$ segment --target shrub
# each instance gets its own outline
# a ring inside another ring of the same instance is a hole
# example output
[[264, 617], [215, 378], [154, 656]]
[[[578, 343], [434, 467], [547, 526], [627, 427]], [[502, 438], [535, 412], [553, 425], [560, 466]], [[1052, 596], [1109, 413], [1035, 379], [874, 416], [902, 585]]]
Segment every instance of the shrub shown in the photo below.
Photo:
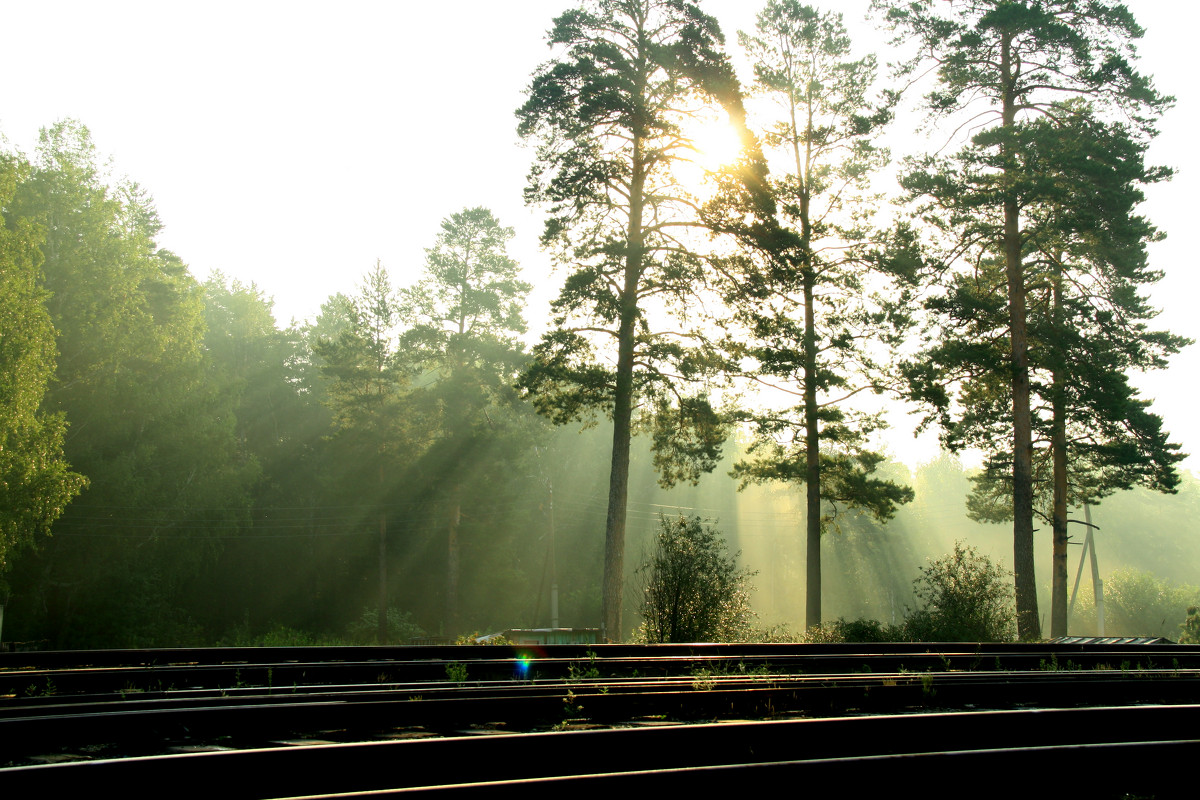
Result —
[[339, 646], [347, 643], [341, 638], [327, 635], [315, 634], [311, 632], [273, 623], [267, 628], [254, 632], [248, 618], [244, 618], [242, 622], [229, 629], [217, 640], [216, 645], [223, 647], [278, 647]]
[[903, 626], [886, 625], [877, 620], [865, 618], [860, 618], [848, 621], [842, 618], [809, 629], [803, 641], [810, 643], [860, 643], [905, 641], [908, 636]]
[[1178, 640], [1179, 644], [1200, 644], [1200, 608], [1192, 606], [1187, 609], [1187, 616], [1185, 622], [1179, 626], [1182, 630]]
[[[388, 641], [392, 643], [404, 643], [413, 638], [426, 635], [424, 630], [413, 621], [410, 612], [404, 612], [389, 606], [387, 613]], [[359, 619], [350, 624], [347, 632], [351, 641], [357, 644], [375, 644], [378, 626], [378, 609], [373, 607], [364, 607]]]
[[792, 631], [786, 624], [777, 624], [768, 628], [761, 628], [750, 631], [746, 638], [747, 642], [762, 643], [800, 643], [806, 641], [805, 633]]
[[1011, 641], [1014, 637], [1015, 616], [1012, 603], [1010, 574], [972, 547], [956, 542], [953, 552], [931, 562], [914, 581], [914, 593], [921, 606], [907, 614], [904, 625], [907, 638], [916, 641]]
[[455, 645], [462, 646], [499, 645], [511, 645], [512, 643], [504, 634], [497, 634], [491, 635], [488, 639], [481, 641], [482, 637], [486, 635], [474, 630], [472, 633], [459, 635], [454, 642]]
[[1173, 637], [1178, 629], [1179, 612], [1200, 603], [1200, 590], [1193, 586], [1169, 583], [1149, 572], [1130, 569], [1122, 569], [1114, 572], [1104, 583], [1106, 635]]
[[737, 554], [730, 558], [724, 541], [714, 528], [703, 525], [699, 517], [680, 517], [676, 519], [660, 518], [660, 529], [651, 557], [636, 570], [644, 587], [641, 608], [643, 624], [638, 636], [651, 643], [743, 640], [749, 635], [753, 613], [749, 608], [748, 594], [752, 589], [747, 582], [755, 573], [739, 570], [736, 563]]
[[[1175, 584], [1160, 578], [1150, 572], [1123, 567], [1113, 572], [1104, 580], [1105, 616], [1105, 636], [1160, 636], [1170, 638], [1178, 636], [1180, 615], [1189, 607], [1200, 605], [1200, 588], [1184, 584]], [[1075, 635], [1098, 635], [1097, 617], [1093, 590], [1089, 587], [1081, 587], [1070, 621], [1070, 632]]]

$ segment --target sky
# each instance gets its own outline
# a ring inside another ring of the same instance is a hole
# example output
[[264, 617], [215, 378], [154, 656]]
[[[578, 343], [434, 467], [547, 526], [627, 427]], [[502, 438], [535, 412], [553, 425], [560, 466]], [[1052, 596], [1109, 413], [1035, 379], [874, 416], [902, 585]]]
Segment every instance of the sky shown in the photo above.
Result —
[[[331, 293], [351, 293], [379, 258], [399, 286], [417, 280], [442, 219], [465, 208], [485, 205], [517, 233], [510, 249], [535, 287], [528, 316], [538, 325], [561, 279], [537, 245], [543, 217], [523, 205], [522, 192], [533, 153], [518, 140], [514, 118], [535, 68], [551, 56], [544, 38], [553, 18], [574, 4], [565, 0], [444, 0], [440, 3], [350, 0], [339, 2], [133, 2], [129, 0], [74, 2], [0, 0], [0, 16], [8, 32], [3, 51], [11, 68], [0, 88], [0, 131], [10, 146], [32, 154], [40, 127], [68, 117], [85, 123], [116, 174], [135, 179], [153, 196], [165, 226], [159, 242], [180, 255], [199, 279], [216, 271], [265, 291], [281, 324], [313, 319]], [[1143, 211], [1169, 238], [1151, 246], [1152, 265], [1165, 273], [1150, 297], [1162, 311], [1155, 327], [1200, 340], [1200, 316], [1193, 307], [1200, 285], [1189, 240], [1200, 190], [1200, 158], [1195, 147], [1200, 98], [1189, 56], [1200, 21], [1200, 4], [1171, 0], [1134, 0], [1127, 4], [1147, 32], [1139, 47], [1140, 65], [1177, 104], [1164, 118], [1149, 160], [1178, 170], [1171, 183], [1150, 187]], [[1186, 453], [1200, 452], [1200, 416], [1192, 412], [1200, 358], [1195, 345], [1174, 358], [1168, 370], [1135, 379]], [[864, 20], [869, 0], [823, 1], [813, 5], [843, 12], [857, 49], [887, 58], [885, 37]], [[760, 4], [751, 0], [703, 0], [701, 7], [720, 21], [737, 63], [736, 30], [751, 30]], [[937, 452], [931, 436], [914, 443], [909, 432], [914, 419], [898, 413], [891, 451], [910, 464], [930, 459]], [[930, 139], [905, 138], [914, 153], [928, 148]], [[1191, 456], [1183, 466], [1200, 471], [1200, 456]], [[914, 127], [909, 115], [896, 124]]]

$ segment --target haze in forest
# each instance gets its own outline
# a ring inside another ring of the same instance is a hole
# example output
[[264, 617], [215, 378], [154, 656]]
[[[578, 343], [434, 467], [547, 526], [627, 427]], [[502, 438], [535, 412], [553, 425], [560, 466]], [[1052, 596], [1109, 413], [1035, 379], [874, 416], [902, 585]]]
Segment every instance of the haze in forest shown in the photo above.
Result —
[[[537, 66], [551, 58], [544, 33], [571, 2], [531, 2], [516, 9], [469, 2], [409, 14], [387, 5], [351, 4], [334, 17], [306, 8], [213, 6], [154, 21], [142, 5], [76, 6], [58, 20], [65, 56], [1, 102], [0, 208], [9, 231], [0, 254], [35, 277], [11, 290], [15, 307], [46, 309], [19, 329], [43, 343], [52, 323], [55, 353], [32, 344], [21, 376], [43, 374], [44, 430], [63, 424], [64, 491], [41, 515], [54, 521], [6, 532], [0, 559], [4, 637], [57, 648], [302, 641], [374, 641], [378, 627], [381, 540], [390, 636], [453, 636], [518, 627], [598, 625], [612, 431], [609, 423], [553, 425], [518, 396], [514, 378], [552, 320], [549, 306], [566, 274], [537, 243], [546, 214], [521, 202], [535, 149], [518, 144], [515, 118]], [[911, 588], [922, 567], [963, 540], [1011, 570], [1012, 524], [972, 522], [964, 504], [982, 453], [939, 454], [932, 431], [912, 448], [910, 408], [885, 397], [895, 430], [871, 438], [887, 455], [876, 474], [914, 491], [888, 523], [842, 509], [823, 536], [824, 619], [869, 617], [894, 624], [915, 603]], [[635, 570], [646, 559], [663, 516], [699, 515], [719, 529], [753, 578], [757, 626], [804, 629], [806, 565], [802, 484], [740, 485], [730, 474], [748, 455], [753, 434], [742, 424], [695, 486], [659, 487], [646, 428], [633, 438], [627, 507], [624, 638], [638, 626]], [[1101, 573], [1112, 592], [1107, 633], [1174, 636], [1188, 604], [1200, 602], [1200, 489], [1185, 460], [1176, 495], [1135, 488], [1091, 507]], [[1130, 3], [1147, 30], [1138, 66], [1177, 99], [1148, 151], [1148, 161], [1180, 169], [1173, 181], [1148, 186], [1142, 212], [1169, 237], [1149, 245], [1150, 266], [1166, 272], [1149, 297], [1164, 310], [1151, 327], [1196, 339], [1200, 326], [1186, 303], [1198, 280], [1185, 250], [1198, 157], [1184, 141], [1200, 103], [1174, 57], [1189, 26], [1157, 4]], [[1195, 347], [1172, 356], [1170, 368], [1133, 377], [1186, 454], [1200, 441], [1190, 401]], [[890, 192], [899, 158], [933, 149], [947, 129], [917, 135], [915, 98], [906, 98], [885, 135], [894, 159], [875, 184]], [[472, 300], [442, 267], [466, 240], [490, 243], [489, 285]], [[756, 6], [709, 1], [744, 87], [753, 80], [736, 31], [753, 29]], [[888, 62], [884, 35], [860, 20], [869, 3], [841, 4], [857, 54], [875, 50]], [[1050, 525], [1034, 523], [1041, 613], [1049, 615]], [[1095, 632], [1089, 572], [1085, 569], [1070, 632]], [[46, 26], [44, 11], [25, 8], [13, 25]], [[558, 585], [558, 618], [550, 618], [550, 584]], [[218, 41], [231, 58], [199, 57]], [[1069, 569], [1073, 582], [1081, 548], [1071, 546]], [[375, 37], [403, 30], [402, 43]]]

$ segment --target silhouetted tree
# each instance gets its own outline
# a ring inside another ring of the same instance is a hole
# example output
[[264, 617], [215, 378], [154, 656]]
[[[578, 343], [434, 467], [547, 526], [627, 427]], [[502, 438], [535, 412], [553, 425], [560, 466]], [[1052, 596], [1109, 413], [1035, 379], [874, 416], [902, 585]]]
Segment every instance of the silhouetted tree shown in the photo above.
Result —
[[867, 241], [865, 192], [871, 172], [886, 163], [887, 155], [872, 143], [890, 117], [891, 96], [873, 106], [869, 94], [875, 81], [875, 57], [850, 60], [850, 42], [840, 16], [787, 0], [771, 0], [758, 16], [756, 35], [740, 35], [753, 60], [759, 93], [777, 102], [783, 114], [762, 135], [768, 152], [778, 151], [790, 168], [772, 178], [777, 224], [793, 235], [771, 237], [760, 251], [763, 267], [746, 269], [731, 283], [730, 298], [747, 333], [735, 337], [734, 351], [757, 379], [780, 389], [799, 403], [750, 415], [758, 435], [748, 460], [738, 464], [734, 474], [745, 482], [776, 480], [806, 485], [806, 628], [821, 624], [821, 535], [837, 506], [861, 509], [884, 521], [913, 496], [911, 489], [872, 474], [884, 456], [868, 448], [868, 436], [882, 425], [877, 417], [846, 410], [847, 401], [864, 391], [882, 392], [885, 374], [879, 361], [899, 344], [908, 321], [905, 293], [893, 276], [873, 268], [875, 243]]
[[[727, 108], [739, 124], [743, 119], [739, 90], [716, 22], [688, 0], [591, 0], [557, 18], [548, 38], [559, 54], [535, 73], [526, 103], [518, 110], [520, 134], [538, 145], [526, 198], [549, 209], [542, 242], [570, 272], [553, 309], [552, 327], [535, 349], [522, 383], [537, 409], [558, 423], [589, 418], [598, 411], [611, 415], [614, 425], [604, 568], [602, 628], [607, 639], [621, 639], [621, 602], [630, 442], [638, 410], [654, 420], [663, 481], [691, 478], [714, 466], [724, 433], [704, 391], [688, 390], [687, 384], [702, 380], [713, 364], [695, 324], [693, 301], [705, 279], [704, 263], [687, 232], [700, 224], [698, 202], [676, 170], [696, 154], [689, 123], [705, 106]], [[660, 311], [673, 314], [673, 324], [660, 324]]]
[[1117, 111], [1130, 121], [1133, 135], [1151, 136], [1153, 119], [1169, 104], [1132, 66], [1133, 42], [1142, 32], [1124, 5], [1110, 2], [975, 0], [949, 7], [937, 3], [877, 0], [872, 4], [899, 33], [898, 40], [914, 42], [921, 54], [909, 66], [928, 61], [936, 68], [937, 85], [927, 96], [929, 110], [939, 116], [971, 119], [972, 142], [949, 160], [931, 158], [911, 164], [905, 186], [915, 195], [931, 199], [924, 220], [950, 236], [941, 260], [945, 265], [982, 252], [999, 260], [1003, 269], [1007, 325], [1003, 333], [1010, 405], [1016, 604], [1019, 633], [1023, 640], [1040, 636], [1033, 554], [1033, 457], [1029, 328], [1030, 250], [1039, 225], [1030, 213], [1030, 203], [1039, 201], [1038, 180], [1052, 177], [1032, 169], [1023, 157], [1039, 123], [1056, 130], [1071, 121], [1061, 106], [1069, 98], [1086, 98], [1099, 115]]

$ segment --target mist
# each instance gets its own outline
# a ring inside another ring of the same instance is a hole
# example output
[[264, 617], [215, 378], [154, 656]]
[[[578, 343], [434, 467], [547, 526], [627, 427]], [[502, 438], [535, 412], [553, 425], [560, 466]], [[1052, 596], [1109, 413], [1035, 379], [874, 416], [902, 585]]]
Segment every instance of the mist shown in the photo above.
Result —
[[[696, 153], [684, 127], [637, 170], [571, 162], [577, 153], [619, 153], [623, 145], [587, 140], [608, 123], [580, 125], [555, 91], [525, 109], [526, 147], [515, 157], [513, 108], [532, 98], [531, 73], [548, 57], [542, 32], [563, 2], [498, 14], [521, 34], [476, 25], [464, 41], [487, 40], [495, 70], [464, 60], [438, 82], [411, 77], [447, 60], [441, 37], [425, 35], [403, 74], [450, 137], [408, 124], [406, 104], [390, 104], [380, 126], [373, 97], [395, 95], [391, 47], [357, 49], [383, 62], [326, 58], [359, 71], [323, 80], [327, 103], [343, 109], [348, 84], [363, 94], [339, 115], [308, 102], [296, 106], [344, 125], [348, 139], [301, 140], [309, 125], [255, 118], [247, 129], [205, 113], [207, 135], [255, 158], [234, 180], [211, 164], [162, 189], [164, 196], [209, 198], [177, 219], [163, 220], [149, 191], [115, 170], [80, 119], [49, 121], [27, 153], [0, 137], [0, 589], [5, 639], [44, 648], [445, 641], [520, 627], [604, 625], [606, 536], [624, 541], [621, 639], [639, 628], [637, 575], [664, 517], [697, 515], [719, 530], [752, 578], [758, 631], [804, 633], [806, 592], [804, 484], [769, 482], [740, 486], [732, 474], [762, 430], [733, 426], [718, 456], [711, 453], [722, 394], [720, 357], [691, 346], [740, 313], [731, 341], [755, 328], [792, 354], [767, 353], [758, 375], [821, 386], [822, 399], [881, 390], [895, 358], [879, 331], [926, 298], [898, 293], [877, 307], [831, 306], [803, 316], [871, 321], [872, 329], [839, 330], [810, 372], [793, 368], [816, 339], [779, 335], [801, 317], [797, 295], [754, 320], [754, 297], [707, 284], [713, 263], [746, 285], [754, 275], [705, 229], [659, 237], [654, 279], [639, 289], [627, 277], [647, 272], [616, 257], [627, 225], [602, 226], [622, 203], [597, 185], [550, 185], [555, 177], [598, 179], [666, 169], [646, 198], [669, 225], [688, 226], [697, 190], [671, 175], [672, 147]], [[914, 605], [913, 582], [928, 563], [963, 541], [1006, 569], [1013, 569], [1013, 525], [970, 520], [965, 503], [974, 473], [948, 453], [917, 464], [905, 453], [873, 467], [876, 475], [915, 492], [886, 523], [852, 508], [824, 504], [822, 621], [864, 617], [897, 624]], [[1171, 495], [1138, 488], [1109, 495], [1089, 509], [1107, 604], [1105, 634], [1174, 636], [1189, 604], [1200, 603], [1200, 492], [1194, 475], [1181, 469]], [[1157, 328], [1148, 297], [1186, 298], [1178, 268], [1156, 288], [1163, 262], [1187, 263], [1147, 223], [1117, 248], [1138, 263], [1115, 296], [1138, 324], [1123, 332], [1085, 326], [1124, 315], [1078, 311], [1079, 343], [1125, 338], [1136, 358], [1079, 351], [1076, 364], [1114, 363], [1087, 386], [1101, 387], [1091, 408], [1134, 410], [1144, 427], [1125, 437], [1115, 416], [1105, 453], [1145, 458], [1101, 466], [1168, 489], [1185, 457], [1165, 429], [1193, 423], [1187, 410], [1163, 421], [1127, 383], [1155, 385], [1140, 369], [1163, 367], [1188, 340]], [[143, 116], [185, 99], [181, 120], [195, 120], [197, 98], [250, 90], [238, 104], [258, 109], [262, 90], [250, 64], [209, 85], [183, 59], [202, 92], [160, 90], [161, 108], [132, 93], [140, 156], [179, 166], [222, 149], [162, 136]], [[96, 86], [120, 84], [106, 69], [72, 63], [76, 51], [100, 65], [101, 20], [82, 14], [64, 20], [63, 84], [22, 83], [21, 90], [45, 99], [78, 83], [97, 115], [115, 104]], [[288, 46], [276, 78], [303, 62], [287, 96], [311, 97], [311, 49], [274, 35], [269, 13], [232, 33]], [[822, 411], [824, 446], [887, 446], [861, 417]], [[1036, 589], [1043, 628], [1050, 616], [1051, 523], [1035, 518]], [[633, 436], [625, 499], [613, 486], [614, 413], [620, 392]], [[654, 459], [672, 448], [704, 472], [696, 484], [662, 488]], [[317, 185], [310, 154], [354, 150], [362, 164], [326, 172], [365, 181]], [[380, 37], [406, 22], [361, 10], [336, 20], [346, 44], [363, 28]], [[859, 252], [827, 287], [851, 304], [882, 281], [855, 282], [868, 257]], [[1069, 631], [1098, 633], [1089, 568], [1085, 567]], [[1003, 389], [978, 404], [982, 438], [1005, 425]], [[1166, 177], [1154, 168], [1114, 184], [1137, 210], [1143, 186]], [[1070, 510], [1069, 581], [1074, 584], [1084, 534], [1079, 508]], [[910, 137], [920, 112], [901, 108], [897, 151], [931, 149]], [[881, 201], [837, 192], [855, 223]], [[682, 440], [651, 449], [658, 416], [676, 424]], [[681, 93], [659, 129], [667, 132], [700, 95]], [[599, 210], [553, 218], [545, 248], [533, 244], [548, 216], [591, 203]], [[178, 37], [135, 34], [118, 52], [143, 63], [136, 39], [172, 43]], [[1186, 334], [1194, 321], [1177, 301], [1162, 323]], [[296, 19], [315, 41], [328, 37], [327, 19], [314, 15]], [[338, 289], [304, 320], [311, 292], [325, 293], [335, 278]], [[1004, 339], [997, 317], [982, 321], [980, 340]], [[748, 28], [752, 10], [713, 2]], [[305, 143], [289, 157], [262, 157], [292, 140]], [[459, 84], [487, 97], [447, 102]], [[855, 24], [855, 39], [883, 47], [881, 37]], [[1096, 252], [1081, 235], [1081, 275]], [[460, 25], [461, 8], [426, 9]], [[995, 256], [993, 241], [972, 254], [984, 266]], [[850, 374], [862, 360], [879, 362], [873, 375]], [[625, 527], [614, 524], [609, 502], [628, 511]], [[1090, 420], [1079, 416], [1073, 436], [1086, 441]], [[1188, 208], [1160, 201], [1164, 220]], [[1140, 160], [1154, 135], [1130, 144]], [[1048, 219], [1062, 210], [1033, 196]], [[274, 285], [248, 283], [245, 275], [269, 275]], [[856, 249], [839, 239], [821, 253]], [[168, 222], [192, 234], [168, 239]], [[1168, 405], [1191, 395], [1164, 389]], [[674, 92], [691, 73], [661, 83]], [[863, 176], [873, 161], [840, 172]], [[541, 192], [540, 209], [519, 204]], [[279, 315], [274, 295], [292, 299]], [[1152, 439], [1158, 452], [1133, 452]]]

